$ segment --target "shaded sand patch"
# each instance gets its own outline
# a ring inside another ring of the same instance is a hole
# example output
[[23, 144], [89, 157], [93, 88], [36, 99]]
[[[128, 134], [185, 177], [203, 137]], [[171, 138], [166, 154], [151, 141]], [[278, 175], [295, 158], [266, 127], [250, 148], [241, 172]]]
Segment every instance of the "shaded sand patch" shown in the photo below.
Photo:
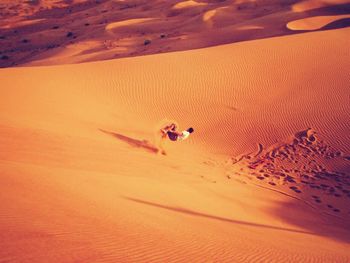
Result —
[[142, 140], [130, 137], [116, 132], [108, 131], [101, 129], [100, 130], [100, 131], [113, 137], [125, 142], [131, 146], [134, 147], [144, 149], [152, 153], [156, 153], [158, 152], [158, 148], [147, 140]]
[[335, 21], [346, 18], [350, 18], [350, 14], [346, 14], [348, 15], [325, 16], [318, 16], [292, 21], [287, 24], [287, 28], [291, 30], [315, 30], [320, 29], [325, 26]]
[[191, 7], [202, 6], [207, 5], [206, 3], [202, 3], [191, 0], [187, 1], [180, 2], [178, 3], [173, 6], [173, 9], [179, 9]]
[[348, 0], [307, 0], [295, 4], [292, 6], [292, 10], [295, 12], [302, 12], [310, 10], [324, 7], [329, 6], [347, 3], [350, 3], [350, 1]]

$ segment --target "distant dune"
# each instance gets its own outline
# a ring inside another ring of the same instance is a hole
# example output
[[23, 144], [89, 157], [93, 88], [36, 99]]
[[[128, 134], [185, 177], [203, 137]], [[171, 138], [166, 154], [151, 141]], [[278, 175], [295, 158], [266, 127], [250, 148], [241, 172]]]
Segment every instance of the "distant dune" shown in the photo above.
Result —
[[345, 4], [350, 2], [347, 0], [302, 0], [292, 6], [293, 11], [298, 12], [303, 12], [311, 10], [320, 8], [327, 7], [339, 4]]
[[287, 24], [287, 28], [293, 30], [315, 30], [320, 29], [332, 23], [333, 22], [338, 21], [344, 19], [350, 19], [350, 14], [346, 15], [330, 16], [323, 16], [311, 17], [304, 19], [294, 21], [290, 22]]
[[[10, 67], [20, 65], [29, 66], [33, 65], [38, 66], [79, 63], [162, 53], [200, 48], [243, 41], [300, 33], [301, 30], [295, 28], [310, 28], [309, 22], [321, 25], [319, 19], [314, 17], [346, 15], [350, 14], [350, 1], [338, 0], [282, 1], [277, 0], [269, 1], [252, 1], [248, 0], [236, 1], [231, 0], [223, 1], [185, 1], [131, 0], [123, 1], [109, 0], [31, 1], [0, 1], [0, 67]], [[349, 23], [333, 23], [331, 29], [348, 27]]]
[[[66, 13], [68, 7], [45, 9], [35, 19], [58, 17], [20, 36], [27, 28], [18, 29], [20, 33], [5, 31], [5, 41], [10, 49], [14, 39], [28, 38], [33, 48], [46, 44], [49, 38], [53, 45], [62, 45], [45, 52], [31, 53], [33, 49], [4, 53], [17, 58], [9, 61], [29, 66], [0, 69], [0, 165], [1, 177], [0, 202], [0, 261], [7, 262], [350, 262], [350, 256], [350, 165], [349, 40], [350, 28], [296, 34], [286, 28], [287, 22], [303, 18], [293, 14], [288, 4], [285, 8], [274, 2], [273, 7], [282, 11], [254, 19], [227, 26], [227, 31], [209, 31], [206, 23], [211, 20], [213, 29], [218, 22], [224, 27], [225, 21], [216, 15], [227, 17], [231, 9], [220, 9], [203, 19], [204, 9], [190, 21], [186, 21], [197, 11], [186, 6], [187, 16], [169, 12], [168, 18], [179, 16], [171, 35], [163, 28], [152, 35], [144, 35], [140, 40], [150, 39], [151, 43], [141, 43], [142, 49], [132, 50], [137, 55], [156, 52], [146, 49], [162, 39], [158, 32], [164, 32], [166, 42], [184, 36], [193, 41], [192, 49], [218, 43], [234, 28], [251, 32], [256, 40], [194, 50], [69, 65], [46, 65], [108, 59], [115, 48], [129, 57], [129, 45], [121, 46], [108, 41], [108, 51], [100, 49], [99, 41], [107, 41], [102, 36], [110, 23], [132, 19], [130, 14], [138, 14], [138, 18], [145, 19], [153, 16], [142, 17], [140, 10], [174, 5], [176, 1], [131, 2], [116, 1], [118, 8], [125, 8], [123, 17], [106, 17], [112, 7], [112, 1], [98, 1], [98, 8], [90, 1], [71, 8], [76, 20], [68, 23]], [[181, 142], [166, 141], [163, 145], [167, 155], [158, 154], [158, 135], [161, 124], [176, 120], [182, 130], [193, 126], [195, 131], [188, 140]], [[270, 38], [258, 32], [272, 27], [291, 35]], [[248, 17], [254, 5], [263, 7], [252, 1], [240, 1], [236, 10], [251, 10], [244, 14]], [[217, 7], [230, 1], [208, 1], [206, 6]], [[204, 43], [199, 34], [218, 37], [209, 43]], [[133, 43], [135, 36], [123, 36], [123, 41]], [[89, 9], [89, 25], [82, 18]], [[53, 32], [60, 32], [62, 41], [58, 42]], [[93, 52], [87, 52], [89, 45], [94, 47]], [[275, 15], [280, 23], [272, 23]]]

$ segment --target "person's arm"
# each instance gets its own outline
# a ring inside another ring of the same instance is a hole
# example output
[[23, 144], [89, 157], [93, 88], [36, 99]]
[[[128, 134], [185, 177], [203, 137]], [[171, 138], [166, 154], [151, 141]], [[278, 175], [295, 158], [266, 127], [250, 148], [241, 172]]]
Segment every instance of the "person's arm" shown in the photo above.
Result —
[[170, 130], [170, 126], [165, 126], [164, 128], [160, 129], [161, 132], [165, 134]]
[[171, 126], [172, 128], [172, 125], [168, 125], [163, 128], [159, 130], [163, 131], [161, 132], [167, 133], [168, 131], [172, 131]]

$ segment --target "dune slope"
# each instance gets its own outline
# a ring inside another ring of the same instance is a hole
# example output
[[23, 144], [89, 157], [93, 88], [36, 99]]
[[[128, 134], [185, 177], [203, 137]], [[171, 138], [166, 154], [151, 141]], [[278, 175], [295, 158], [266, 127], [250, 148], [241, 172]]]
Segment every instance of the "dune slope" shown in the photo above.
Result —
[[[18, 262], [201, 262], [345, 262], [350, 260], [349, 207], [349, 161], [350, 142], [349, 73], [349, 28], [323, 32], [315, 32], [227, 45], [204, 49], [76, 65], [1, 69], [0, 74], [1, 83], [0, 124], [0, 168], [2, 180], [0, 198], [1, 261]], [[156, 154], [155, 132], [166, 119], [175, 119], [182, 128], [193, 126], [196, 131], [190, 139], [181, 143], [165, 143], [166, 156]], [[295, 171], [294, 159], [306, 166], [304, 170]], [[312, 160], [321, 166], [320, 171], [306, 162]], [[309, 182], [301, 176], [310, 168]], [[322, 188], [323, 179], [328, 186]], [[302, 180], [309, 183], [304, 187]]]

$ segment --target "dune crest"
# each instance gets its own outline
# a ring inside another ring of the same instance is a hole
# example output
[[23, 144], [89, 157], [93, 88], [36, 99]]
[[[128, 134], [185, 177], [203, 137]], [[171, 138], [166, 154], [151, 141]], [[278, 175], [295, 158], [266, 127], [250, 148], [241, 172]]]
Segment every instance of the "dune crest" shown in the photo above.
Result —
[[306, 0], [295, 4], [292, 6], [292, 10], [296, 12], [304, 12], [306, 11], [324, 7], [341, 4], [350, 3], [350, 1], [348, 0]]
[[328, 24], [332, 23], [332, 22], [346, 18], [350, 18], [350, 15], [339, 15], [335, 16], [321, 16], [311, 17], [303, 19], [292, 21], [287, 24], [287, 28], [291, 30], [315, 30], [320, 29]]
[[173, 8], [174, 9], [180, 9], [192, 7], [202, 6], [206, 5], [206, 3], [198, 2], [193, 0], [190, 0], [186, 1], [180, 2], [174, 5]]
[[217, 11], [218, 10], [211, 10], [207, 11], [206, 13], [204, 13], [203, 17], [203, 21], [208, 21], [212, 19], [215, 15]]
[[125, 26], [133, 25], [148, 21], [155, 19], [153, 18], [134, 18], [136, 19], [132, 19], [120, 21], [111, 23], [106, 26], [106, 30], [110, 30], [119, 28]]

